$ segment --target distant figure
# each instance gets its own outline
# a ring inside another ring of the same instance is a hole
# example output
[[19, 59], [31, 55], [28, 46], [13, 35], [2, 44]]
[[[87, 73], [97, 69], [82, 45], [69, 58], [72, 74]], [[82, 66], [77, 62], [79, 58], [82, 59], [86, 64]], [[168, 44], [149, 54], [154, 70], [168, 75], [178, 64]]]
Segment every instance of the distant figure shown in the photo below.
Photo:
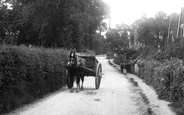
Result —
[[136, 62], [134, 66], [135, 72], [136, 75], [139, 76], [139, 65], [140, 61], [141, 61], [139, 57], [136, 59]]
[[138, 77], [139, 73], [139, 67], [137, 63], [135, 63], [134, 67], [135, 71], [135, 73]]
[[126, 74], [127, 72], [127, 57], [125, 52], [124, 54], [120, 54], [120, 63], [121, 73], [122, 73]]
[[182, 56], [180, 56], [180, 63], [182, 67], [183, 65], [183, 63]]

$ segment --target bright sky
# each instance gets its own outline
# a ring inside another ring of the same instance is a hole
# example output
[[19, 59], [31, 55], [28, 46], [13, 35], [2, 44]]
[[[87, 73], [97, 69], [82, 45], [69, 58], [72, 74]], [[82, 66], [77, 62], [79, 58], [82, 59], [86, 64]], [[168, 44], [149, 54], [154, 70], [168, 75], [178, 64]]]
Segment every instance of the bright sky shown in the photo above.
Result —
[[110, 5], [111, 10], [110, 14], [111, 18], [111, 27], [115, 27], [116, 24], [124, 23], [129, 25], [133, 23], [136, 19], [140, 19], [143, 15], [144, 14], [146, 14], [147, 17], [152, 17], [159, 11], [163, 11], [169, 15], [169, 14], [174, 13], [180, 13], [181, 11], [181, 7], [184, 7], [184, 0], [102, 0], [105, 2]]

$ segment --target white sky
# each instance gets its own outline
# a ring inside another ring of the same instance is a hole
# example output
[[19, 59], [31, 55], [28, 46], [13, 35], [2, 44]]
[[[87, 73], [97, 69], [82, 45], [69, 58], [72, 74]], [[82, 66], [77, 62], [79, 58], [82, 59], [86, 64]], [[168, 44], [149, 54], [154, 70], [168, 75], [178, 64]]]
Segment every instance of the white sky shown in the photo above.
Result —
[[102, 0], [105, 2], [110, 5], [111, 10], [110, 14], [111, 18], [111, 26], [114, 27], [115, 27], [116, 24], [124, 23], [129, 25], [131, 24], [137, 19], [141, 18], [143, 14], [146, 14], [147, 17], [152, 17], [159, 11], [163, 11], [169, 15], [169, 14], [174, 13], [180, 13], [181, 11], [181, 7], [184, 7], [184, 0]]

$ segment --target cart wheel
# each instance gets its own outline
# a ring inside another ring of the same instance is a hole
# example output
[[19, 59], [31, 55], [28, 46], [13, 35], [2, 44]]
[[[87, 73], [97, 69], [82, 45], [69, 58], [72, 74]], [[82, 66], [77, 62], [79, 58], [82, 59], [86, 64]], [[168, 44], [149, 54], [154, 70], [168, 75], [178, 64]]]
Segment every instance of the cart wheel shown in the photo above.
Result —
[[97, 66], [95, 80], [95, 85], [96, 89], [99, 89], [102, 75], [102, 68], [101, 64], [98, 64]]
[[70, 79], [70, 76], [68, 72], [68, 70], [66, 70], [66, 80], [67, 86], [70, 90], [72, 87]]

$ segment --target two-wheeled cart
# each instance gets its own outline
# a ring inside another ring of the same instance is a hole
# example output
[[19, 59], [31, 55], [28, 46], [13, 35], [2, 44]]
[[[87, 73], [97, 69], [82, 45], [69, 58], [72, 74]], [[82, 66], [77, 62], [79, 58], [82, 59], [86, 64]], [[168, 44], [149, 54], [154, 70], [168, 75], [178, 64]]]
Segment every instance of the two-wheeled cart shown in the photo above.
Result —
[[[86, 60], [85, 65], [86, 66], [77, 66], [78, 68], [82, 68], [84, 73], [82, 74], [85, 76], [91, 76], [95, 77], [95, 88], [98, 89], [99, 89], [101, 81], [102, 75], [102, 67], [101, 63], [97, 60], [95, 56], [95, 52], [92, 52], [88, 53], [76, 53], [76, 55]], [[66, 70], [67, 81], [67, 85], [69, 89], [72, 87], [70, 80], [70, 76], [68, 72], [68, 70]]]

